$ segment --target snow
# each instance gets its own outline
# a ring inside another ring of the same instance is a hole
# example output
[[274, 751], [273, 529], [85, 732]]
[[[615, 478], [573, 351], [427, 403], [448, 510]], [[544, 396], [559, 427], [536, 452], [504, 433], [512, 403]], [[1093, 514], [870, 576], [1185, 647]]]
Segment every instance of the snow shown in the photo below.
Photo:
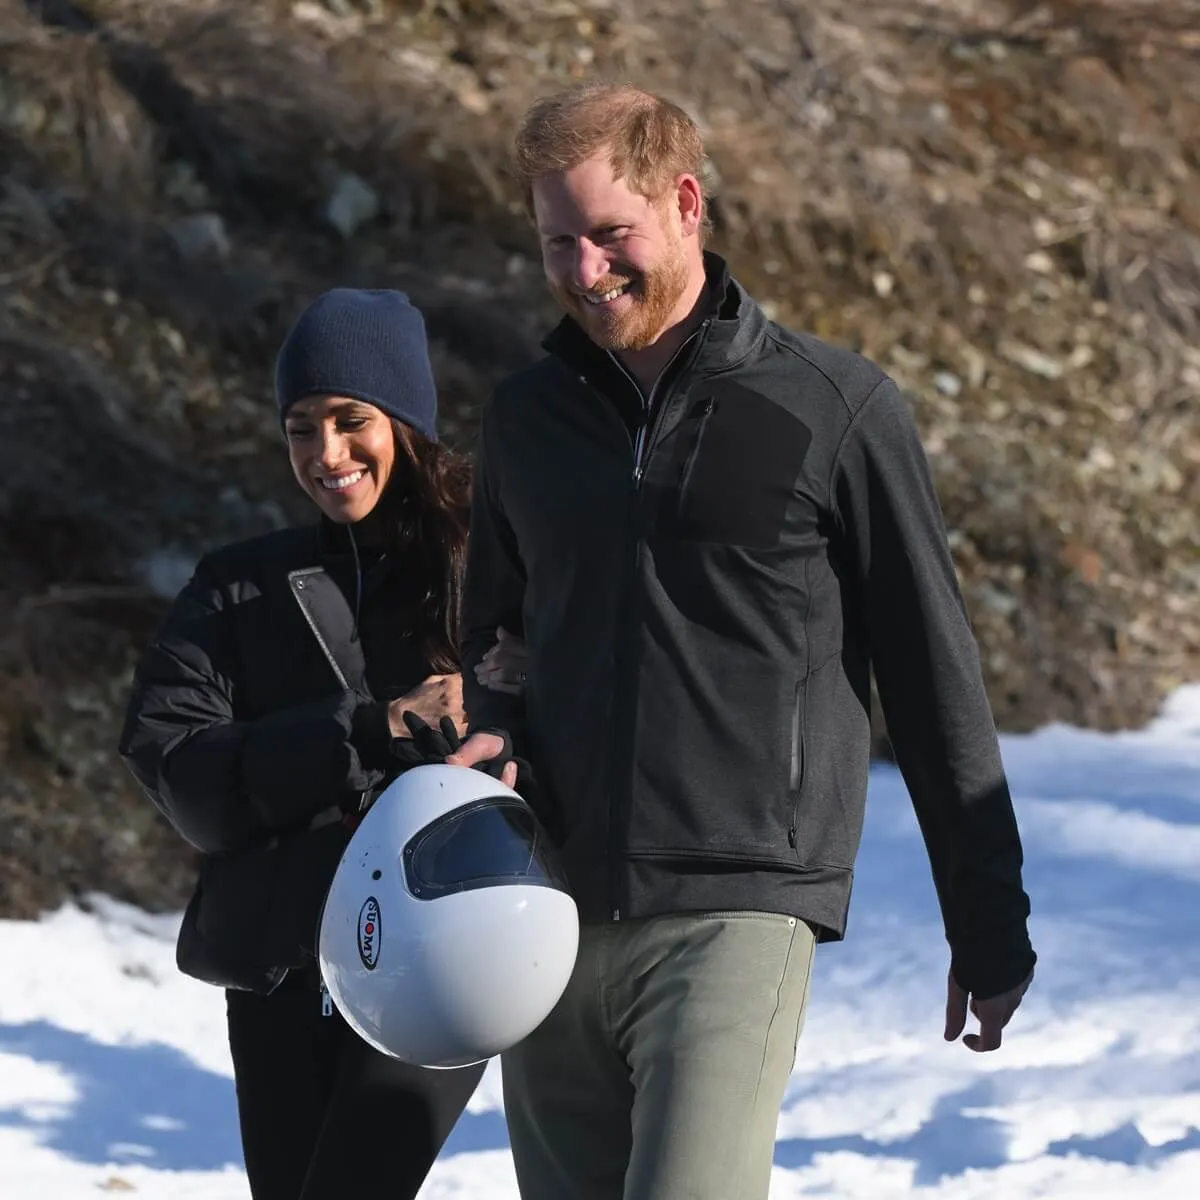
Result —
[[[1034, 940], [1040, 955], [1036, 981], [997, 1054], [979, 1056], [941, 1039], [947, 957], [925, 856], [902, 782], [888, 766], [875, 768], [847, 941], [818, 951], [808, 1019], [779, 1124], [772, 1200], [834, 1195], [844, 1200], [1021, 1198], [1193, 1200], [1200, 1189], [1200, 685], [1179, 689], [1150, 728], [1110, 736], [1058, 726], [1002, 741], [1025, 843]], [[101, 895], [30, 922], [0, 921], [0, 1195], [6, 1200], [89, 1197], [100, 1191], [128, 1192], [148, 1200], [246, 1200], [221, 992], [179, 976], [172, 957], [179, 915], [151, 916]], [[493, 1063], [422, 1192], [422, 1200], [517, 1200], [504, 1129], [497, 1066]]]

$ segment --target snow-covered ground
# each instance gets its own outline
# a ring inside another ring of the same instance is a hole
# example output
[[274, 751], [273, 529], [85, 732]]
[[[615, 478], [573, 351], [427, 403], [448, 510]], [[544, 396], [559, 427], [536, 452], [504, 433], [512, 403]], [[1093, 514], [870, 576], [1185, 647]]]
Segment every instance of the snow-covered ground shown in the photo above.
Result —
[[[1200, 686], [1179, 690], [1150, 729], [1111, 737], [1058, 727], [1003, 741], [1025, 843], [1039, 965], [1036, 982], [998, 1054], [978, 1056], [941, 1040], [946, 957], [926, 861], [905, 791], [892, 769], [875, 770], [847, 943], [819, 951], [810, 1013], [779, 1127], [772, 1200], [821, 1195], [856, 1200], [919, 1196], [949, 1200], [1052, 1198], [1196, 1200], [1200, 1186]], [[0, 1198], [73, 1200], [106, 1191], [131, 1191], [150, 1200], [246, 1200], [220, 993], [177, 975], [172, 958], [177, 917], [156, 918], [96, 896], [85, 911], [69, 906], [36, 922], [0, 922]], [[425, 1187], [422, 1200], [516, 1200], [494, 1064]]]

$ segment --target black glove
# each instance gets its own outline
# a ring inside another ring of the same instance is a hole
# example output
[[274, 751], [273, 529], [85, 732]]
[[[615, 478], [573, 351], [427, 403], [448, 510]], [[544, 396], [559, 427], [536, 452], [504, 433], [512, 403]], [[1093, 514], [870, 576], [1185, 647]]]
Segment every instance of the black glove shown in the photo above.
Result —
[[[391, 743], [393, 755], [405, 764], [402, 769], [425, 764], [442, 762], [461, 747], [462, 742], [452, 719], [448, 716], [441, 717], [438, 728], [431, 727], [416, 713], [407, 710], [401, 715], [412, 735], [411, 739], [394, 738]], [[518, 773], [515, 789], [536, 813], [541, 807], [541, 795], [530, 762], [513, 754], [511, 739], [506, 730], [491, 728], [485, 731], [502, 738], [503, 747], [499, 755], [476, 765], [475, 769], [481, 770], [493, 778], [500, 779], [505, 766], [511, 762], [516, 764]]]
[[[404, 711], [401, 716], [411, 733], [411, 738], [394, 738], [391, 744], [392, 754], [408, 767], [441, 762], [461, 748], [462, 743], [452, 718], [443, 715], [437, 727], [429, 726], [416, 712]], [[476, 768], [494, 778], [500, 779], [504, 768], [513, 758], [509, 736], [500, 730], [491, 731], [502, 737], [504, 745], [500, 753], [492, 759], [476, 764]]]

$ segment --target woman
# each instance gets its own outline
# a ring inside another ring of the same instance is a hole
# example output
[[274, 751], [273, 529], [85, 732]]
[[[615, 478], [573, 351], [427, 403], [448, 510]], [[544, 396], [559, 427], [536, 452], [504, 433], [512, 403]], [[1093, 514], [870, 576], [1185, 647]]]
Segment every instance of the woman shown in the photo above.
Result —
[[[119, 750], [138, 781], [183, 837], [203, 854], [200, 879], [182, 925], [177, 954], [182, 971], [224, 987], [246, 1167], [254, 1200], [413, 1198], [481, 1076], [483, 1067], [435, 1072], [404, 1065], [371, 1049], [334, 1012], [315, 966], [314, 947], [322, 898], [358, 815], [415, 755], [404, 713], [415, 713], [432, 727], [448, 715], [461, 732], [464, 720], [455, 640], [469, 501], [468, 467], [437, 442], [435, 392], [422, 317], [401, 293], [336, 289], [319, 297], [299, 318], [277, 357], [276, 394], [293, 473], [321, 514], [315, 527], [283, 530], [218, 550], [202, 560], [139, 664]], [[492, 681], [509, 688], [520, 676], [521, 643], [508, 638], [487, 667]], [[511, 784], [516, 764], [497, 764]]]

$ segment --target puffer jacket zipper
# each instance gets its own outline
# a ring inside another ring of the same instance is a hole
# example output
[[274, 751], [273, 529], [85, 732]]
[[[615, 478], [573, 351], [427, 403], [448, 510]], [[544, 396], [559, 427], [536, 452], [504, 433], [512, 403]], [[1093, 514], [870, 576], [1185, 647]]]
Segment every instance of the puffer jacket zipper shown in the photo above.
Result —
[[304, 596], [309, 576], [326, 573], [323, 567], [293, 570], [288, 576], [293, 595], [304, 617], [342, 689], [346, 691], [351, 690], [345, 674], [329, 646]]
[[[298, 569], [289, 573], [288, 578], [292, 593], [308, 625], [343, 691], [352, 691], [345, 673], [331, 649], [308, 603], [305, 594], [309, 577], [316, 575], [325, 575], [326, 571], [322, 567]], [[369, 807], [371, 800], [371, 791], [363, 791], [358, 798], [358, 810], [361, 814]], [[356, 611], [355, 616], [355, 630], [357, 634], [358, 615]]]

